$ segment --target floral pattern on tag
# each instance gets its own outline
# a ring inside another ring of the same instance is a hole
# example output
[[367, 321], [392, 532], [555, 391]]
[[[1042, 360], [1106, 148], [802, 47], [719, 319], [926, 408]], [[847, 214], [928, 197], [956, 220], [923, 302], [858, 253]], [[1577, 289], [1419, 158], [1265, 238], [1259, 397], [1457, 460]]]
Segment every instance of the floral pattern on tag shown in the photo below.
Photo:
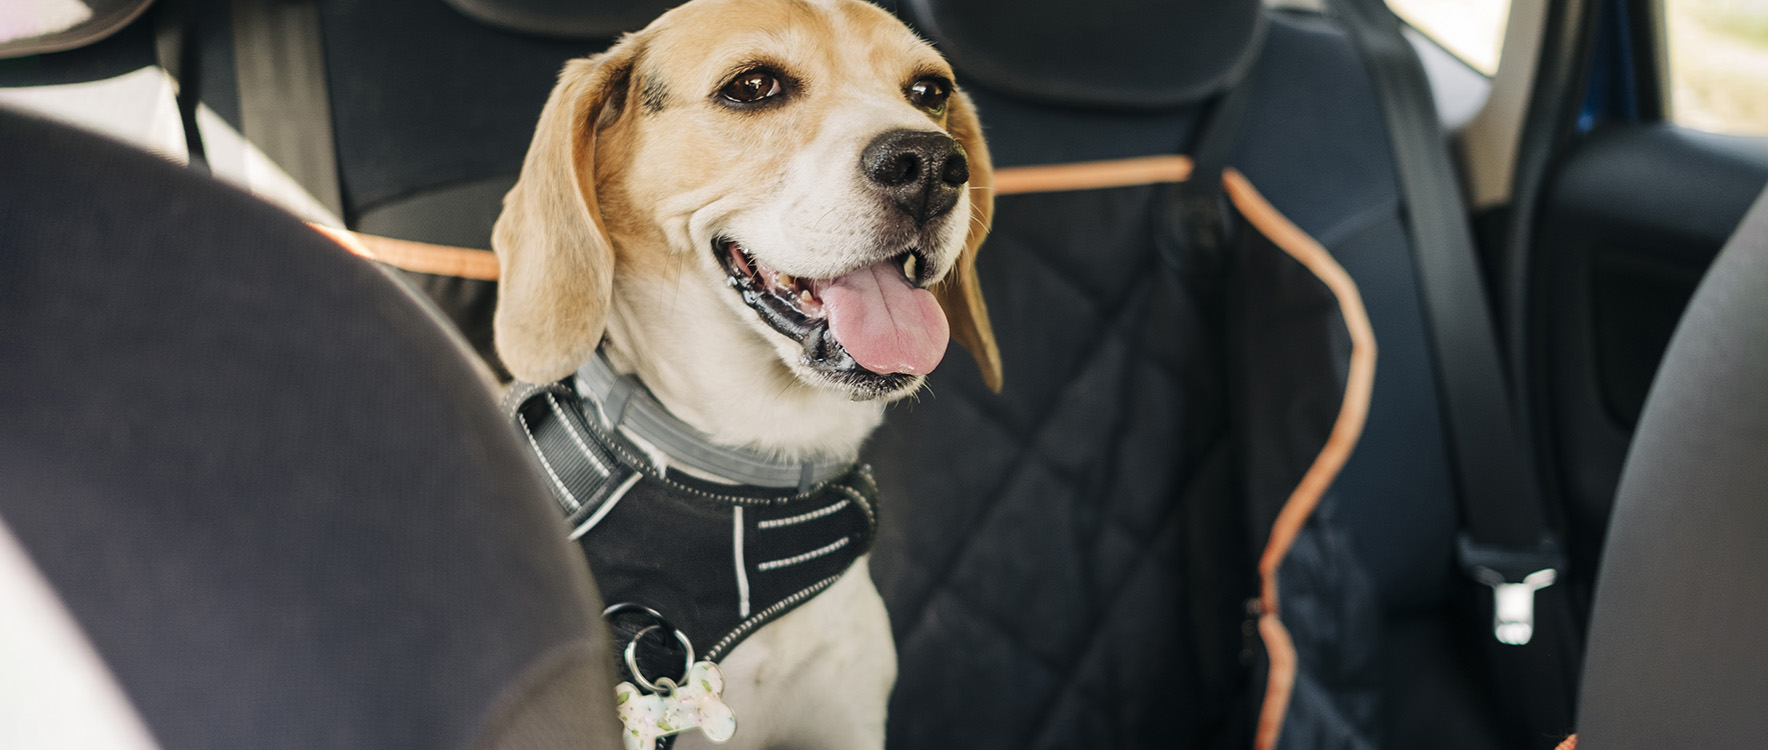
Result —
[[617, 714], [624, 725], [623, 740], [625, 750], [655, 750], [657, 739], [699, 728], [708, 739], [716, 743], [728, 741], [736, 732], [736, 718], [731, 708], [722, 701], [723, 677], [718, 667], [710, 661], [700, 661], [691, 666], [684, 682], [665, 693], [645, 694], [629, 681], [616, 686]]

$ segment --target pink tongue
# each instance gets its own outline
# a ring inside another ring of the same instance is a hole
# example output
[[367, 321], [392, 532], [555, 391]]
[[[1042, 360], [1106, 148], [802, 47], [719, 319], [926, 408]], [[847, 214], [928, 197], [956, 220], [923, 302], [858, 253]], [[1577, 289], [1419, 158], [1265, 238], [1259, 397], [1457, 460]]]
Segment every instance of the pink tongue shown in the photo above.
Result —
[[897, 263], [882, 261], [832, 280], [819, 294], [828, 316], [831, 332], [858, 364], [876, 373], [924, 374], [933, 370], [943, 357], [949, 337], [948, 323], [932, 292], [910, 285]]

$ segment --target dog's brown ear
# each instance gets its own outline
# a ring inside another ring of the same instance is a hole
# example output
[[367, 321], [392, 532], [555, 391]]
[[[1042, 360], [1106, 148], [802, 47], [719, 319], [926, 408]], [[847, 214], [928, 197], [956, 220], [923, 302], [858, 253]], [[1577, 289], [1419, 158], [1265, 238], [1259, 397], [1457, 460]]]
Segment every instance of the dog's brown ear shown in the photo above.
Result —
[[505, 197], [503, 210], [494, 227], [492, 244], [500, 264], [500, 287], [494, 319], [495, 346], [505, 366], [520, 381], [547, 383], [566, 377], [593, 353], [601, 338], [610, 301], [615, 255], [597, 202], [595, 158], [597, 130], [619, 118], [639, 44], [629, 37], [602, 55], [568, 62], [544, 107], [517, 183]]
[[965, 247], [956, 265], [934, 292], [948, 319], [953, 335], [975, 358], [985, 382], [992, 391], [999, 392], [1002, 386], [1002, 364], [975, 269], [976, 255], [989, 230], [992, 219], [994, 196], [993, 168], [974, 105], [962, 91], [955, 91], [949, 101], [948, 130], [964, 149], [969, 163], [970, 178], [968, 186], [971, 209]]

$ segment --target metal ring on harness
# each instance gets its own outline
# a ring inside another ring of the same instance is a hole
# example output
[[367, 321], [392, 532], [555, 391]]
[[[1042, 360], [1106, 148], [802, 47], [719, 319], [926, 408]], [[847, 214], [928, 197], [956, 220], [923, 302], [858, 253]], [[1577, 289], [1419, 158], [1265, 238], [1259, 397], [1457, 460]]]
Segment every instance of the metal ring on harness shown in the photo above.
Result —
[[[638, 642], [649, 632], [661, 629], [663, 625], [651, 625], [636, 633], [624, 650], [625, 662], [636, 682], [645, 689], [653, 693], [664, 694], [672, 692], [677, 685], [676, 681], [665, 678], [659, 678], [659, 682], [668, 684], [667, 689], [647, 679], [640, 670], [636, 660], [636, 650]], [[685, 649], [685, 659], [681, 680], [685, 681], [694, 663], [695, 653], [690, 641], [685, 634], [678, 630], [670, 628]]]
[[657, 623], [646, 627], [633, 636], [624, 649], [624, 659], [628, 669], [640, 686], [653, 693], [663, 693], [673, 690], [677, 685], [675, 680], [660, 678], [659, 683], [669, 683], [667, 691], [658, 684], [650, 681], [643, 675], [636, 661], [636, 650], [638, 642], [651, 630], [666, 629], [674, 633], [684, 648], [685, 661], [681, 679], [685, 680], [695, 661], [695, 651], [688, 637], [654, 609], [631, 601], [607, 606], [602, 613], [603, 619], [611, 622], [616, 615], [627, 612], [638, 612], [649, 616]]
[[661, 625], [668, 625], [672, 630], [676, 629], [660, 613], [649, 607], [640, 604], [629, 602], [623, 602], [607, 606], [602, 613], [603, 620], [611, 620], [615, 615], [630, 611], [640, 612], [648, 615], [654, 619]]

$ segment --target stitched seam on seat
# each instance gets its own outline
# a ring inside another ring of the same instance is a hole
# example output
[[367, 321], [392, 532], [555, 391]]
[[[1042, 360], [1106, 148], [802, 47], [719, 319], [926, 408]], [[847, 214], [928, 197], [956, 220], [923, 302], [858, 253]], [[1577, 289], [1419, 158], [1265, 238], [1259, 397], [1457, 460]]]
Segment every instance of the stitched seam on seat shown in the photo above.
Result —
[[1337, 223], [1320, 232], [1315, 238], [1321, 245], [1330, 247], [1357, 236], [1387, 220], [1400, 220], [1401, 205], [1397, 196], [1391, 196], [1356, 211]]
[[[1106, 605], [1096, 609], [1104, 614], [1090, 620], [1082, 632], [1087, 634], [1074, 650], [1075, 656], [1059, 673], [1058, 686], [1073, 684], [1074, 677], [1104, 640], [1105, 633], [1099, 626], [1121, 604], [1138, 572], [1159, 554], [1154, 548], [1162, 536], [1175, 526], [1182, 526], [1182, 511], [1188, 507], [1196, 492], [1196, 482], [1201, 479], [1200, 472], [1193, 472], [1176, 495], [1179, 501], [1169, 504], [1156, 527], [1160, 529], [1140, 551], [1138, 564], [1130, 567], [1105, 598]], [[1040, 724], [1027, 734], [1019, 746], [1025, 746], [1044, 732], [1054, 717], [1053, 701], [1061, 696], [1062, 690], [1058, 688], [1051, 700], [1032, 715], [1044, 717]], [[1228, 432], [1224, 426], [1193, 466], [1207, 465], [1215, 456], [1216, 451], [1227, 451]]]
[[1021, 251], [1016, 260], [1030, 259], [1045, 270], [1047, 276], [1054, 279], [1088, 303], [1090, 309], [1086, 311], [1096, 316], [1102, 325], [1109, 325], [1109, 311], [1101, 307], [1098, 291], [1082, 285], [1069, 274], [1063, 272], [1062, 262], [1049, 256], [1038, 249], [1038, 242], [1033, 238], [1026, 238], [1021, 246], [1016, 249]]
[[[996, 630], [1024, 656], [1033, 660], [1052, 674], [1060, 677], [1056, 685], [1068, 685], [1094, 646], [1101, 642], [1102, 634], [1097, 627], [1099, 622], [1107, 619], [1110, 612], [1123, 601], [1128, 585], [1156, 553], [1152, 548], [1174, 523], [1183, 520], [1176, 515], [1187, 505], [1182, 502], [1170, 503], [1154, 526], [1159, 530], [1139, 547], [1134, 556], [1140, 561], [1127, 567], [1117, 580], [1100, 587], [1111, 589], [1101, 598], [1105, 605], [1097, 608], [1106, 614], [1093, 619], [1079, 632], [1086, 633], [1079, 642], [1065, 649], [1074, 652], [1077, 656], [1065, 663], [1053, 661], [1023, 639], [1022, 633], [995, 617], [992, 613], [949, 591], [944, 592], [954, 605], [964, 610], [967, 616]], [[1214, 457], [1214, 451], [1225, 450], [1227, 434], [1224, 430], [1214, 439], [1198, 464], [1205, 464]], [[1181, 499], [1190, 498], [1194, 492], [1197, 475], [1194, 471], [1176, 494]], [[1045, 715], [1045, 710], [1032, 715]], [[1052, 692], [1060, 693], [1060, 687]]]
[[[1139, 314], [1147, 311], [1149, 288], [1146, 284], [1118, 297], [1126, 301], [1088, 335], [1099, 337], [1102, 344], [1077, 358], [1075, 368], [1051, 400], [1057, 405], [1050, 414], [1040, 415], [1033, 436], [1048, 433], [1051, 417], [1059, 416], [1098, 356], [1101, 347], [1110, 345], [1109, 337], [1119, 337], [1133, 352], [1123, 363], [1125, 378], [1151, 377], [1176, 390], [1183, 390], [1183, 371], [1158, 358], [1135, 353], [1136, 341], [1147, 332]], [[964, 544], [955, 552], [945, 571], [927, 583], [923, 602], [905, 632], [915, 633], [925, 620], [925, 611], [932, 601], [948, 602], [967, 616], [993, 629], [1021, 657], [1061, 676], [1058, 686], [1064, 685], [1097, 654], [1104, 637], [1095, 630], [1109, 615], [1094, 618], [1087, 627], [1076, 656], [1065, 663], [1053, 663], [1041, 654], [1049, 649], [1036, 648], [1022, 639], [1023, 634], [994, 617], [992, 613], [951, 592], [952, 579], [971, 556], [973, 545]], [[1151, 547], [1183, 520], [1181, 513], [1189, 504], [1174, 503], [1164, 509], [1154, 527], [1162, 531], [1144, 538], [1148, 524], [1135, 524], [1126, 519], [1121, 505], [1100, 506], [1102, 517], [1098, 539], [1114, 528], [1127, 535], [1135, 561], [1125, 566], [1121, 574], [1087, 587], [1094, 591], [1105, 590], [1106, 612], [1122, 605], [1138, 575], [1162, 554]], [[1202, 446], [1202, 458], [1174, 477], [1177, 497], [1189, 497], [1197, 493], [1197, 483], [1205, 478], [1198, 467], [1216, 460], [1225, 447], [1226, 433], [1219, 431]], [[1025, 457], [1042, 457], [1046, 452], [1043, 442], [1033, 438], [1026, 439], [996, 493], [1001, 493], [1025, 474]], [[1002, 510], [998, 497], [975, 515], [970, 524], [970, 538]], [[1063, 693], [1060, 687], [1043, 693], [1045, 717]], [[1064, 472], [1052, 473], [1075, 491], [1087, 491]], [[1098, 300], [1093, 290], [1078, 289], [1091, 302]], [[1159, 271], [1157, 257], [1150, 255], [1149, 269]], [[1041, 724], [1030, 736], [1046, 731]], [[1121, 409], [1124, 420], [1133, 418]]]
[[[966, 532], [959, 538], [971, 538], [996, 511], [1014, 480], [1025, 470], [1031, 456], [1039, 452], [1035, 444], [1026, 444], [1003, 472], [1001, 481], [994, 486], [988, 499], [965, 525]], [[908, 621], [912, 623], [904, 636], [913, 634], [922, 622], [926, 607], [939, 590], [944, 588], [970, 547], [966, 545], [956, 550], [930, 577], [925, 592], [913, 606], [904, 608], [905, 612], [913, 613]], [[1101, 348], [1108, 345], [1110, 336], [1096, 336], [1093, 345], [1079, 353], [1057, 396], [1066, 396], [1072, 393], [1083, 373]], [[1047, 408], [1034, 422], [1029, 434], [1040, 435], [1047, 431], [1066, 403], [1066, 398], [1058, 397], [1049, 399]], [[1133, 302], [1136, 294], [1122, 295], [1123, 302], [1104, 321], [1100, 328], [1114, 335], [1123, 335], [1114, 324], [1126, 318], [1134, 307]]]
[[[1063, 694], [1063, 687], [1072, 684], [1074, 677], [1105, 640], [1106, 633], [1098, 627], [1100, 622], [1110, 619], [1110, 614], [1124, 602], [1136, 577], [1159, 553], [1152, 549], [1162, 536], [1168, 533], [1183, 520], [1182, 512], [1197, 492], [1196, 483], [1201, 477], [1199, 472], [1193, 472], [1174, 495], [1181, 500], [1169, 504], [1155, 526], [1159, 530], [1136, 553], [1138, 562], [1127, 567], [1119, 579], [1108, 585], [1109, 591], [1103, 598], [1105, 605], [1096, 609], [1105, 613], [1091, 620], [1080, 632], [1085, 634], [1080, 641], [1067, 647], [1076, 655], [1065, 663], [1052, 661], [1023, 639], [1023, 634], [968, 600], [949, 591], [936, 592], [931, 598], [938, 598], [940, 592], [969, 618], [997, 632], [1004, 641], [1043, 670], [1056, 678], [1038, 710], [1028, 715], [1044, 717], [1016, 746], [1029, 746], [1029, 741], [1041, 735], [1055, 717], [1054, 704]], [[1225, 429], [1218, 432], [1195, 465], [1202, 466], [1216, 459], [1217, 452], [1227, 450], [1228, 433]]]

